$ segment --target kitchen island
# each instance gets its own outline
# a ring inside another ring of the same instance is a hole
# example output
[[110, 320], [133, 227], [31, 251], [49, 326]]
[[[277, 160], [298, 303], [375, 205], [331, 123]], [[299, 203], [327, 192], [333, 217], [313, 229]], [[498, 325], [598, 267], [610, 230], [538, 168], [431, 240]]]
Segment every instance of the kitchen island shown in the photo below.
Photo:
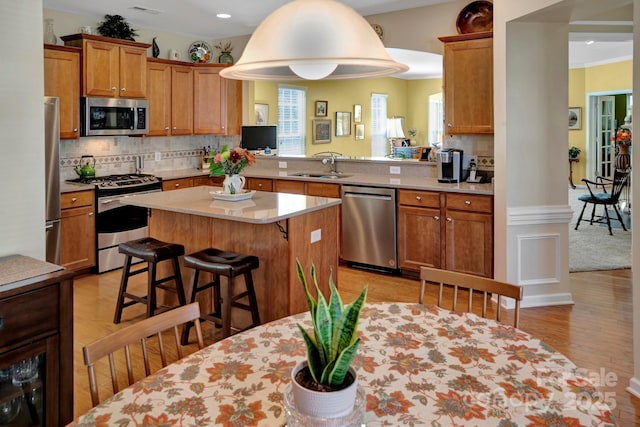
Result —
[[[296, 270], [296, 258], [300, 261], [307, 273], [312, 263], [316, 266], [320, 288], [328, 295], [329, 274], [337, 281], [339, 252], [338, 239], [339, 209], [340, 199], [258, 191], [249, 199], [237, 201], [214, 200], [211, 192], [219, 191], [220, 187], [200, 186], [165, 192], [160, 192], [137, 195], [126, 198], [121, 202], [151, 209], [149, 224], [149, 235], [160, 240], [183, 244], [187, 254], [209, 247], [260, 257], [260, 267], [253, 274], [261, 319], [263, 323], [308, 310], [303, 288], [298, 280]], [[182, 273], [185, 286], [190, 286], [192, 270], [184, 268]], [[210, 302], [205, 295], [198, 294], [200, 304], [209, 307]], [[242, 279], [236, 278], [241, 287]]]

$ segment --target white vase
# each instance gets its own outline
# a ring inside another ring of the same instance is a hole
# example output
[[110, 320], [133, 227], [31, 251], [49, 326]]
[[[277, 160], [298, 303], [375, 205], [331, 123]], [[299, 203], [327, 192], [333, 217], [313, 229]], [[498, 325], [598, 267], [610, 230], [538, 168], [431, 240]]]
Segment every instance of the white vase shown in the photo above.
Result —
[[329, 392], [319, 392], [305, 388], [297, 383], [295, 379], [296, 374], [301, 370], [307, 367], [307, 361], [299, 363], [292, 371], [291, 378], [292, 391], [294, 403], [296, 410], [301, 413], [316, 418], [335, 418], [342, 417], [351, 413], [354, 409], [358, 385], [356, 372], [351, 366], [349, 370], [354, 377], [353, 383], [347, 387], [341, 390]]
[[226, 174], [223, 183], [223, 192], [229, 194], [236, 194], [241, 192], [244, 187], [245, 183], [245, 177], [238, 174]]

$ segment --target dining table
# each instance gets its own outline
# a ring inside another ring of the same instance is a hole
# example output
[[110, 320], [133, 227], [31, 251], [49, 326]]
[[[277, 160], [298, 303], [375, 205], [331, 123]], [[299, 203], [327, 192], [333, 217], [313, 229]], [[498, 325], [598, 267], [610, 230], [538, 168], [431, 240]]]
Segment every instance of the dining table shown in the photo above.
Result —
[[[565, 356], [524, 331], [471, 313], [458, 313], [427, 304], [386, 302], [365, 304], [361, 314], [357, 331], [361, 341], [353, 363], [363, 395], [364, 416], [359, 426], [501, 426], [617, 426], [610, 407], [590, 377]], [[231, 336], [192, 354], [141, 380], [106, 400], [75, 420], [72, 426], [125, 426], [158, 425], [187, 426], [219, 425], [224, 426], [283, 426], [288, 423], [283, 401], [288, 388], [292, 369], [307, 356], [299, 325], [311, 332], [313, 326], [308, 311], [279, 319]]]

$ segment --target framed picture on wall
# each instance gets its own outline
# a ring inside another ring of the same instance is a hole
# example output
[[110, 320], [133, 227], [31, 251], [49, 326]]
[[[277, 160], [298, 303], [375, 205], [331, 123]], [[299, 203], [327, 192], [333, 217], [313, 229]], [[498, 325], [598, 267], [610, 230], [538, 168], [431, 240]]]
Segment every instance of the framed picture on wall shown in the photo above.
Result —
[[359, 104], [355, 104], [354, 107], [354, 123], [360, 123], [362, 120], [362, 106]]
[[365, 128], [364, 124], [357, 124], [355, 127], [355, 139], [358, 140], [363, 140], [364, 138]]
[[313, 119], [313, 144], [323, 144], [331, 142], [331, 119]]
[[255, 125], [268, 125], [269, 105], [265, 103], [255, 103]]
[[581, 129], [581, 107], [570, 107], [568, 110], [568, 130], [577, 130]]
[[315, 104], [315, 116], [318, 117], [327, 117], [328, 112], [328, 102], [326, 101], [316, 101]]
[[336, 121], [335, 136], [346, 136], [351, 134], [351, 112], [336, 112]]

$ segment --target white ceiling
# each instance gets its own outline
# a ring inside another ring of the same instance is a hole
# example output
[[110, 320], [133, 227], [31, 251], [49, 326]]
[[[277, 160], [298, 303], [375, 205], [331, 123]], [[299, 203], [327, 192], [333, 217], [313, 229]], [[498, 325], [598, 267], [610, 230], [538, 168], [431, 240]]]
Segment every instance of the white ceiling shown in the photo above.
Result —
[[[156, 28], [166, 31], [206, 39], [215, 39], [251, 34], [263, 19], [270, 13], [290, 0], [145, 0], [109, 0], [108, 7], [102, 2], [79, 0], [42, 0], [45, 8], [102, 19], [107, 9], [109, 14], [118, 14], [126, 17], [133, 27]], [[570, 33], [569, 62], [570, 68], [584, 67], [631, 58], [632, 52], [631, 34], [627, 33], [619, 34], [587, 33]], [[442, 73], [442, 56], [431, 53], [388, 48], [389, 53], [396, 61], [410, 65], [410, 70], [397, 77], [409, 79], [441, 77]], [[454, 0], [340, 0], [365, 16], [450, 2]], [[222, 12], [232, 14], [231, 19], [218, 19], [215, 14]], [[594, 44], [586, 45], [586, 40], [596, 40]], [[138, 8], [149, 9], [144, 11]]]

